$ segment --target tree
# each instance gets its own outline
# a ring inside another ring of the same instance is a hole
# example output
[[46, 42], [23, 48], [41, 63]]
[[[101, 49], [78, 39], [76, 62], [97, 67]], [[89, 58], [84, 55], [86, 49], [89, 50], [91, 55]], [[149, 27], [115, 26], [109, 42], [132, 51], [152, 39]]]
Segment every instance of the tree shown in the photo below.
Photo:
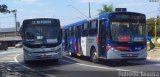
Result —
[[154, 28], [155, 22], [154, 24], [155, 20], [154, 18], [150, 18], [146, 20], [147, 30], [148, 35], [150, 36], [154, 36]]
[[148, 35], [154, 37], [155, 35], [155, 21], [156, 23], [156, 28], [157, 26], [156, 32], [158, 37], [160, 37], [160, 18], [155, 18], [157, 19], [153, 18], [150, 18], [146, 20], [147, 30]]
[[3, 4], [1, 5], [0, 6], [0, 13], [9, 13], [10, 11], [8, 9], [7, 5]]
[[104, 8], [99, 10], [99, 14], [102, 14], [106, 12], [112, 12], [113, 10], [113, 5], [109, 5], [109, 6], [104, 4], [103, 7]]

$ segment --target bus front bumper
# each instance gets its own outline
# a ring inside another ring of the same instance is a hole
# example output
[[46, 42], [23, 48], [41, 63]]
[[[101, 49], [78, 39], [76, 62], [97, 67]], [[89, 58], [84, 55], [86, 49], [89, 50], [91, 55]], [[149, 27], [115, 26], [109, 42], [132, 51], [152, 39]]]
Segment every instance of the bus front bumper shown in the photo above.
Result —
[[147, 56], [146, 48], [143, 49], [139, 51], [133, 52], [126, 52], [120, 51], [113, 49], [108, 50], [106, 56], [107, 54], [107, 58], [105, 59], [112, 60], [146, 60]]
[[[27, 61], [32, 60], [50, 60], [62, 58], [62, 53], [61, 48], [59, 48], [56, 50], [52, 50], [52, 49], [51, 47], [49, 52], [48, 49], [45, 51], [39, 51], [38, 53], [36, 49], [33, 49], [32, 51], [25, 49], [24, 48], [23, 56], [24, 54], [24, 58], [26, 61], [29, 60]], [[35, 53], [35, 51], [36, 51], [36, 52]]]

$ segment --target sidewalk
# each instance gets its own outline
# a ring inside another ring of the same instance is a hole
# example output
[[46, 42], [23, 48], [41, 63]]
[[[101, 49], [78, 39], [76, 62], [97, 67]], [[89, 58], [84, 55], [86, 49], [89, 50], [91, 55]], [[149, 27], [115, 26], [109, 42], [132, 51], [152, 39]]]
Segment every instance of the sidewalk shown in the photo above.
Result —
[[147, 51], [148, 55], [147, 59], [153, 60], [160, 61], [160, 47], [155, 47], [155, 48], [149, 51]]

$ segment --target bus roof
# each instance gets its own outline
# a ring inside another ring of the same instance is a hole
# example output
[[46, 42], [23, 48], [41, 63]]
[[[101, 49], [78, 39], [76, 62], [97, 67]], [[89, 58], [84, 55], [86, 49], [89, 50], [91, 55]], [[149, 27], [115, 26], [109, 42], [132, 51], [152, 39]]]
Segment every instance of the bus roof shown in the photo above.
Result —
[[74, 26], [72, 25], [78, 26], [88, 21], [86, 19], [75, 23], [73, 23], [68, 25], [64, 25], [64, 29], [69, 28], [67, 27]]
[[110, 14], [119, 13], [125, 13], [136, 14], [143, 15], [145, 14], [134, 12], [109, 12], [99, 15], [99, 19], [101, 20], [102, 19], [108, 19], [108, 18]]
[[41, 20], [45, 19], [54, 20], [58, 20], [60, 19], [52, 18], [33, 18], [29, 19], [25, 19], [24, 21], [27, 20]]
[[108, 19], [110, 14], [119, 13], [124, 13], [137, 14], [143, 15], [145, 14], [134, 12], [108, 12], [101, 14], [96, 17], [88, 19], [83, 20], [78, 22], [67, 25], [64, 25], [64, 29], [66, 29], [71, 26], [78, 26], [85, 22], [96, 19], [98, 18], [99, 20]]
[[28, 23], [28, 21], [31, 22], [29, 21], [41, 20], [46, 20], [57, 21], [59, 24], [60, 22], [60, 20], [59, 19], [51, 18], [33, 18], [31, 19], [27, 19], [23, 20], [22, 26], [23, 25], [25, 24], [23, 23]]

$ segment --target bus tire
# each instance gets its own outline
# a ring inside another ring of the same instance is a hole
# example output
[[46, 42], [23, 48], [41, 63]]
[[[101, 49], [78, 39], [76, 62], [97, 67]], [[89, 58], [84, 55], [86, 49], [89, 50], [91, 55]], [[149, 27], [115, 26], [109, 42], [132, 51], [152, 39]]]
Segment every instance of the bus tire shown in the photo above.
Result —
[[24, 63], [29, 64], [32, 62], [30, 60], [26, 60], [25, 56], [24, 58]]
[[8, 48], [3, 49], [6, 51], [7, 51]]
[[59, 62], [59, 59], [54, 59], [54, 62], [57, 63]]
[[99, 63], [99, 60], [97, 56], [96, 55], [96, 49], [92, 49], [91, 57], [91, 61], [94, 63]]
[[25, 60], [23, 61], [27, 64], [30, 64], [31, 62], [32, 61]]

